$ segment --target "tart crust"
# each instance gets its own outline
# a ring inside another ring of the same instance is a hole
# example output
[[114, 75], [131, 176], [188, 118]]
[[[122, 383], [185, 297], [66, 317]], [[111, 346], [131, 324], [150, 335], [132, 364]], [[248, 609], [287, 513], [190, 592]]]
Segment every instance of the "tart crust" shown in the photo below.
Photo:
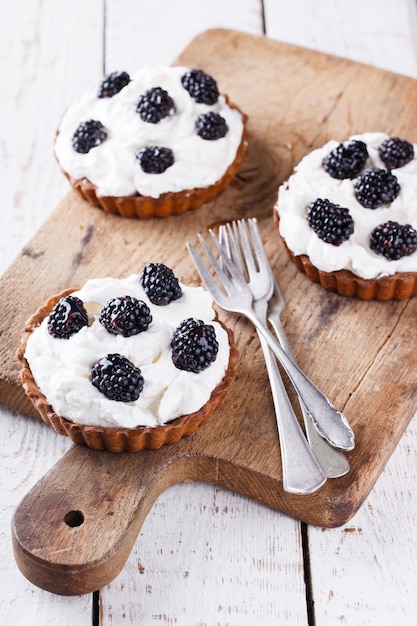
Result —
[[73, 188], [81, 197], [92, 205], [112, 214], [117, 214], [123, 217], [145, 219], [153, 217], [164, 218], [174, 215], [180, 215], [191, 209], [197, 209], [202, 205], [212, 201], [223, 192], [235, 177], [246, 154], [248, 145], [248, 134], [247, 127], [248, 117], [235, 105], [229, 102], [228, 97], [224, 96], [229, 107], [238, 111], [242, 115], [243, 125], [243, 131], [241, 141], [234, 160], [228, 167], [220, 179], [213, 184], [206, 187], [189, 189], [176, 192], [169, 192], [161, 194], [158, 198], [154, 198], [140, 195], [122, 196], [103, 196], [98, 194], [96, 186], [86, 178], [78, 179], [72, 178], [65, 170], [61, 169]]
[[153, 427], [140, 427], [132, 429], [120, 427], [109, 428], [98, 426], [88, 426], [75, 423], [56, 413], [36, 384], [29, 365], [24, 355], [28, 338], [33, 331], [52, 310], [56, 303], [62, 298], [72, 293], [76, 289], [68, 289], [52, 297], [29, 318], [22, 332], [20, 345], [17, 352], [17, 357], [21, 364], [21, 381], [24, 389], [43, 421], [52, 426], [57, 433], [68, 436], [74, 443], [83, 445], [95, 450], [103, 450], [115, 453], [124, 452], [135, 452], [145, 449], [154, 450], [160, 448], [164, 445], [177, 443], [182, 437], [193, 434], [197, 428], [208, 421], [221, 402], [228, 391], [236, 375], [236, 370], [238, 355], [232, 331], [223, 324], [220, 320], [216, 319], [228, 333], [230, 352], [228, 367], [222, 381], [213, 391], [208, 402], [195, 412], [178, 418], [164, 425]]
[[[326, 289], [337, 293], [342, 296], [355, 297], [362, 300], [375, 300], [379, 301], [404, 300], [417, 295], [417, 273], [411, 272], [404, 272], [373, 279], [364, 279], [357, 276], [347, 269], [328, 272], [323, 271], [314, 266], [307, 255], [295, 255], [288, 247], [284, 238], [280, 235], [287, 253], [298, 269], [304, 273], [312, 281], [319, 284]], [[277, 212], [274, 208], [274, 220], [279, 230], [279, 217]]]

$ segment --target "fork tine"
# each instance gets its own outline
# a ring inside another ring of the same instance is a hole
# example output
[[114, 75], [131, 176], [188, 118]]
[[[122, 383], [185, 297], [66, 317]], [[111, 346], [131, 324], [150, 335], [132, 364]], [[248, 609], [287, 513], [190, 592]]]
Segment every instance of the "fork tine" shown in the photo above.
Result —
[[[220, 225], [217, 241], [214, 238], [216, 245], [218, 243], [223, 253], [226, 254], [239, 273], [235, 275], [235, 280], [247, 282], [246, 268], [242, 257], [240, 247], [237, 243], [237, 236], [232, 229], [236, 224], [235, 222]], [[210, 231], [213, 238], [217, 236], [211, 231]]]
[[222, 224], [219, 228], [218, 240], [220, 245], [224, 247], [229, 253], [228, 246], [228, 240], [226, 234], [226, 225]]
[[237, 225], [236, 220], [230, 224], [229, 222], [226, 226], [227, 240], [231, 259], [234, 264], [242, 270], [242, 274], [246, 272], [246, 268], [242, 255], [240, 247], [237, 242], [238, 242], [238, 236]]
[[[235, 281], [234, 287], [230, 281], [228, 286], [236, 291], [236, 287], [240, 290], [244, 288], [245, 280], [240, 267], [235, 264], [228, 254], [227, 245], [222, 244], [219, 239], [211, 229], [209, 231], [220, 257], [222, 263], [227, 272], [228, 276]], [[226, 274], [214, 258], [210, 252], [206, 245], [205, 249], [217, 273], [216, 266], [223, 275], [217, 274], [222, 282], [225, 278], [227, 279]], [[202, 239], [200, 234], [199, 236], [200, 240]]]
[[[285, 302], [282, 293], [267, 255], [260, 236], [256, 218], [250, 218], [249, 221], [250, 226], [254, 240], [259, 247], [258, 250], [258, 257], [264, 268], [271, 276], [274, 288], [275, 306], [281, 309], [281, 312], [285, 307]], [[286, 351], [288, 351], [289, 345], [286, 341]]]
[[[233, 261], [233, 260], [230, 248], [230, 244], [228, 236], [226, 230], [226, 225], [220, 225], [217, 238], [218, 242], [222, 249], [227, 254], [229, 258]], [[217, 236], [210, 230], [210, 233], [213, 238]], [[225, 270], [224, 264], [223, 267]]]
[[[263, 292], [263, 297], [268, 299], [272, 296], [274, 289], [274, 284], [272, 272], [258, 231], [256, 227], [256, 219], [253, 218], [246, 223], [243, 219], [238, 222], [238, 228], [239, 232], [238, 239], [249, 278], [249, 282], [252, 286], [252, 289], [258, 286], [258, 280], [262, 284], [267, 286], [268, 291]], [[260, 284], [257, 293], [259, 298], [259, 294]]]
[[[220, 226], [218, 239], [220, 244], [226, 251], [233, 264], [240, 270], [245, 281], [249, 280], [249, 272], [247, 264], [247, 258], [249, 266], [253, 272], [257, 272], [251, 250], [248, 234], [244, 220], [236, 221], [231, 222], [224, 225]], [[245, 250], [242, 252], [242, 236], [246, 242]]]
[[214, 256], [210, 248], [204, 239], [201, 234], [198, 234], [198, 238], [201, 245], [209, 260], [214, 271], [223, 285], [226, 290], [230, 293], [232, 286], [231, 282], [229, 278], [222, 268], [217, 260]]
[[253, 277], [258, 272], [258, 268], [256, 266], [255, 260], [253, 252], [253, 247], [250, 241], [249, 234], [245, 220], [240, 220], [237, 222], [237, 226], [242, 253], [249, 276], [249, 277]]
[[206, 266], [200, 255], [191, 244], [187, 243], [187, 248], [193, 260], [199, 274], [205, 285], [207, 289], [211, 294], [214, 300], [222, 307], [223, 299], [224, 295], [213, 278]]
[[239, 293], [247, 298], [252, 299], [251, 293], [245, 282], [241, 273], [234, 265], [212, 231], [210, 232], [225, 269], [223, 269], [201, 234], [197, 234], [200, 244], [208, 258], [213, 270], [217, 276], [226, 293], [220, 289], [200, 255], [191, 244], [187, 243], [187, 247], [199, 273], [206, 287], [211, 293], [215, 301], [223, 308], [230, 311], [230, 305], [228, 302], [228, 297]]
[[271, 266], [267, 256], [265, 250], [259, 231], [256, 218], [249, 218], [248, 222], [252, 237], [253, 242], [260, 271], [263, 269], [266, 271], [271, 271]]
[[[225, 251], [230, 259], [234, 265], [243, 271], [243, 267], [241, 261], [238, 248], [236, 242], [235, 237], [232, 231], [232, 227], [231, 223], [227, 223], [219, 226], [219, 233], [217, 238], [218, 242], [221, 247], [223, 251]], [[211, 231], [212, 236], [215, 237], [215, 234]]]

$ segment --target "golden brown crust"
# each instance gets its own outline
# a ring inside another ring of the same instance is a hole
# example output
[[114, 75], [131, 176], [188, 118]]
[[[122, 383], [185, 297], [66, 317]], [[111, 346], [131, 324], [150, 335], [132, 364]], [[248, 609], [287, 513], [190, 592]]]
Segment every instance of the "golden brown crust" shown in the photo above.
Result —
[[247, 151], [248, 141], [247, 123], [248, 117], [235, 105], [229, 102], [227, 96], [224, 96], [229, 107], [239, 111], [242, 116], [244, 127], [241, 141], [234, 160], [229, 166], [221, 178], [215, 184], [201, 188], [197, 188], [176, 192], [170, 192], [162, 194], [157, 198], [153, 198], [139, 195], [118, 197], [110, 196], [102, 196], [97, 193], [96, 188], [88, 179], [74, 179], [62, 170], [73, 188], [81, 197], [92, 205], [112, 214], [117, 214], [123, 217], [146, 219], [152, 217], [164, 218], [173, 215], [179, 215], [189, 210], [197, 208], [204, 204], [212, 201], [226, 189], [236, 175]]
[[163, 445], [176, 443], [184, 436], [188, 436], [194, 433], [199, 426], [207, 422], [228, 391], [236, 375], [236, 367], [238, 359], [238, 354], [234, 341], [233, 333], [221, 321], [217, 320], [228, 333], [230, 348], [230, 353], [228, 367], [222, 382], [214, 389], [209, 400], [202, 408], [195, 412], [178, 418], [167, 424], [155, 427], [139, 427], [134, 429], [120, 428], [108, 428], [97, 426], [87, 426], [74, 423], [56, 413], [38, 388], [35, 381], [25, 356], [26, 344], [29, 336], [33, 331], [51, 311], [60, 298], [72, 293], [75, 289], [68, 289], [63, 292], [52, 297], [29, 318], [22, 332], [21, 343], [17, 352], [17, 357], [21, 364], [21, 381], [26, 393], [39, 413], [43, 421], [52, 426], [57, 433], [68, 436], [74, 443], [81, 444], [96, 450], [104, 450], [115, 453], [122, 452], [135, 452], [145, 449], [158, 449]]
[[[326, 289], [337, 293], [342, 296], [355, 297], [362, 300], [375, 300], [379, 301], [402, 300], [417, 296], [417, 273], [405, 272], [374, 279], [364, 279], [347, 270], [342, 270], [327, 272], [320, 270], [312, 264], [307, 255], [295, 255], [287, 246], [284, 238], [280, 235], [288, 254], [298, 269], [306, 274], [310, 280], [319, 284]], [[279, 230], [279, 213], [274, 209], [274, 220]]]

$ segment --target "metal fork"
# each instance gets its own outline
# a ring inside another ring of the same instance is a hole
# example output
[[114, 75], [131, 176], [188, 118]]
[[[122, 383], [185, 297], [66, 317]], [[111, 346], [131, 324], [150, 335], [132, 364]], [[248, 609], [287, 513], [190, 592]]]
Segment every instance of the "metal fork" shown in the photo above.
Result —
[[[249, 264], [254, 264], [249, 235], [249, 230], [252, 240], [257, 242], [258, 249], [264, 249], [258, 228], [256, 218], [250, 218], [247, 222], [241, 220], [219, 227], [219, 241], [227, 246], [229, 255], [234, 263], [245, 267], [247, 252], [250, 248]], [[332, 478], [340, 477], [348, 472], [350, 468], [349, 463], [342, 451], [333, 447], [324, 439], [320, 435], [316, 429], [301, 399], [298, 397], [308, 441], [315, 456], [327, 477]], [[295, 360], [281, 321], [280, 316], [285, 308], [285, 302], [274, 275], [265, 251], [261, 262], [268, 268], [273, 284], [273, 293], [268, 303], [268, 318], [281, 345], [291, 359]], [[252, 289], [255, 300], [254, 305], [256, 310], [257, 293]], [[246, 255], [242, 253], [242, 248], [246, 250]]]
[[[264, 337], [258, 332], [261, 346], [263, 351], [271, 388], [280, 443], [283, 487], [285, 491], [290, 493], [305, 494], [313, 493], [326, 482], [327, 477], [306, 439], [297, 419], [282, 380], [275, 357]], [[219, 228], [219, 242], [227, 247], [230, 258], [243, 269], [243, 261], [240, 256], [237, 244], [238, 238], [231, 230], [230, 224]], [[254, 305], [255, 311], [262, 315], [263, 311], [262, 301], [265, 294], [265, 287], [261, 281], [251, 281], [251, 288], [254, 298]], [[247, 233], [243, 231], [243, 237]]]
[[[212, 237], [223, 264], [227, 269], [227, 274], [223, 269], [202, 236], [198, 235], [200, 243], [206, 254], [209, 261], [223, 288], [223, 291], [211, 274], [200, 255], [193, 246], [187, 243], [187, 248], [206, 287], [217, 304], [223, 309], [244, 315], [252, 322], [266, 340], [284, 368], [298, 394], [302, 399], [318, 431], [331, 445], [346, 450], [351, 450], [354, 446], [354, 434], [345, 417], [333, 407], [325, 395], [321, 392], [284, 351], [267, 326], [256, 314], [253, 307], [253, 295], [241, 272], [230, 260], [225, 249], [220, 245], [216, 237]], [[269, 297], [272, 296], [273, 285], [268, 272], [264, 268], [258, 273], [257, 280], [270, 282], [270, 290]]]

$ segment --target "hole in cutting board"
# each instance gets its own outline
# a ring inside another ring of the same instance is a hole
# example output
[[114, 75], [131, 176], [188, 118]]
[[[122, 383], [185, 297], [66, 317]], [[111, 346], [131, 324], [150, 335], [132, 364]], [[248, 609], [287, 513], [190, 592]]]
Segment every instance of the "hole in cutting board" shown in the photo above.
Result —
[[84, 516], [82, 512], [73, 510], [65, 514], [64, 519], [64, 521], [68, 526], [73, 527], [77, 527], [82, 525], [84, 521]]

